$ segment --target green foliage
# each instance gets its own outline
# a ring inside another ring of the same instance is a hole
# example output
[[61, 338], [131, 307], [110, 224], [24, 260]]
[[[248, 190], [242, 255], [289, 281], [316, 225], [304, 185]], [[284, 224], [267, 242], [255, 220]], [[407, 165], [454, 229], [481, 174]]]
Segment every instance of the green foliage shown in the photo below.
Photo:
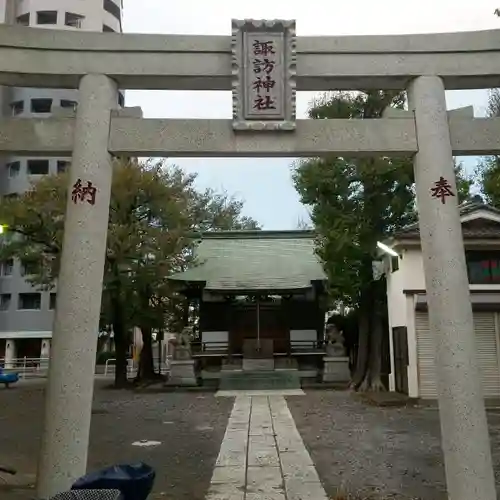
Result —
[[[319, 234], [318, 253], [324, 263], [330, 284], [332, 297], [352, 305], [358, 304], [362, 287], [371, 281], [371, 261], [375, 258], [377, 241], [386, 237], [397, 229], [415, 220], [412, 163], [410, 159], [381, 157], [356, 158], [332, 157], [324, 159], [309, 159], [298, 163], [294, 170], [293, 179], [302, 201], [310, 207], [312, 221]], [[381, 117], [386, 106], [403, 108], [405, 98], [404, 94], [395, 92], [372, 91], [364, 93], [352, 93], [338, 92], [325, 96], [314, 102], [310, 114], [310, 118], [321, 119], [345, 118], [372, 119]]]
[[[376, 258], [376, 241], [385, 239], [399, 229], [417, 220], [416, 214], [413, 166], [411, 158], [367, 157], [349, 158], [333, 156], [329, 158], [315, 158], [301, 161], [294, 167], [293, 180], [302, 202], [310, 208], [312, 221], [319, 234], [318, 243], [318, 253], [324, 263], [330, 284], [332, 297], [351, 305], [358, 305], [362, 287], [372, 281], [371, 261]], [[406, 94], [392, 91], [371, 91], [367, 92], [337, 92], [325, 95], [312, 103], [309, 116], [314, 119], [380, 119], [384, 110], [389, 106], [400, 109], [404, 108]], [[457, 164], [456, 168], [458, 193], [460, 202], [468, 197], [472, 181], [464, 173], [462, 164]]]
[[480, 186], [481, 192], [486, 202], [498, 209], [500, 209], [500, 157], [488, 157], [483, 159], [478, 166], [477, 172], [478, 176], [478, 182]]
[[462, 163], [455, 163], [455, 171], [457, 190], [458, 202], [461, 203], [471, 198], [471, 189], [474, 184], [474, 177], [467, 174]]
[[[476, 170], [477, 181], [485, 201], [495, 207], [500, 209], [500, 156], [490, 156], [484, 158], [480, 161]], [[492, 89], [489, 94], [487, 112], [488, 117], [500, 117], [500, 89]]]
[[[256, 221], [241, 215], [242, 203], [224, 193], [217, 193], [212, 190], [198, 191], [194, 186], [195, 176], [186, 174], [177, 167], [158, 162], [115, 161], [109, 217], [108, 236], [103, 289], [101, 328], [113, 323], [117, 300], [121, 305], [121, 318], [128, 327], [139, 325], [151, 328], [163, 328], [165, 324], [178, 323], [184, 301], [170, 286], [167, 276], [193, 265], [192, 241], [188, 236], [191, 231], [258, 228]], [[31, 190], [19, 197], [0, 199], [0, 219], [8, 228], [7, 235], [3, 235], [0, 250], [0, 259], [20, 257], [35, 269], [29, 279], [34, 285], [48, 289], [52, 288], [57, 277], [61, 252], [68, 181], [67, 173], [54, 176], [46, 176], [34, 185]]]

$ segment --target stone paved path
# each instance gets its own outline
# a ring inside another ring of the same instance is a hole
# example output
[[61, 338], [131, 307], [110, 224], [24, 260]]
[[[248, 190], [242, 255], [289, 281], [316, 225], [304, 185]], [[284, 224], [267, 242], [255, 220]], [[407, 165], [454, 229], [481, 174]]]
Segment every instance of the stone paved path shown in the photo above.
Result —
[[235, 401], [213, 473], [206, 500], [326, 500], [326, 495], [309, 454], [306, 449], [283, 396], [238, 396]]

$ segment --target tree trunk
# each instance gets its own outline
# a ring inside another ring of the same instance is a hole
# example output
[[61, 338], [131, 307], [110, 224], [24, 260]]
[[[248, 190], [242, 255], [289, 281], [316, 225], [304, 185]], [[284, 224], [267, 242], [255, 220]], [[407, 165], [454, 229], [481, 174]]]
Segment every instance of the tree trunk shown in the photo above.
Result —
[[[382, 348], [382, 344], [384, 332], [381, 309], [384, 302], [381, 298], [381, 295], [384, 291], [381, 282], [377, 282], [373, 281], [367, 291], [366, 296], [367, 301], [362, 303], [370, 304], [368, 311], [368, 333], [365, 340], [362, 335], [360, 338], [358, 355], [364, 359], [358, 358], [358, 369], [356, 372], [357, 377], [353, 379], [352, 387], [359, 392], [385, 391], [386, 389], [382, 383], [381, 378]], [[361, 375], [363, 366], [365, 372]]]
[[360, 310], [359, 314], [358, 331], [358, 342], [356, 360], [356, 368], [351, 381], [351, 388], [357, 390], [362, 381], [364, 380], [367, 370], [370, 352], [370, 311], [366, 307], [364, 310]]
[[127, 333], [124, 328], [118, 329], [124, 325], [116, 324], [114, 322], [114, 331], [115, 353], [116, 357], [115, 380], [115, 388], [122, 388], [128, 386], [127, 368], [128, 370], [127, 356], [128, 346]]
[[114, 384], [116, 388], [122, 388], [128, 386], [127, 369], [127, 353], [129, 345], [127, 331], [123, 317], [121, 305], [119, 298], [116, 296], [111, 298], [111, 303], [113, 322], [113, 328], [116, 360], [115, 375], [115, 382]]
[[183, 320], [182, 318], [183, 323], [183, 327], [187, 327], [189, 324], [189, 309], [190, 303], [189, 299], [186, 299], [184, 304], [183, 307]]
[[[363, 331], [359, 331], [358, 359], [356, 372], [353, 378], [352, 387], [360, 392], [385, 390], [381, 381], [381, 365], [383, 330], [382, 317], [379, 309], [383, 307], [385, 291], [384, 282], [373, 280], [372, 256], [370, 252], [366, 257], [362, 264], [360, 276], [361, 282], [366, 284], [360, 296], [361, 317], [367, 316], [363, 320]], [[379, 207], [376, 202], [377, 190], [369, 178], [363, 180], [363, 186], [365, 203], [364, 208], [366, 217], [369, 222], [374, 235], [384, 235], [384, 230], [382, 220], [379, 216]], [[364, 118], [371, 118], [378, 117], [384, 108], [374, 108], [366, 107], [364, 111]], [[377, 237], [370, 241], [366, 242], [371, 248], [375, 248]], [[375, 168], [375, 159], [370, 159], [369, 162], [372, 168]], [[387, 106], [393, 98], [388, 95], [389, 100], [386, 104]]]
[[369, 378], [369, 386], [371, 391], [386, 391], [387, 389], [383, 384], [381, 380], [382, 362], [382, 350], [384, 331], [384, 327], [381, 314], [379, 310], [374, 310], [374, 316], [373, 329], [371, 339], [371, 346], [368, 370]]
[[384, 330], [383, 332], [382, 318], [377, 311], [374, 311], [372, 318], [372, 325], [370, 337], [370, 347], [369, 351], [368, 364], [364, 379], [358, 388], [358, 392], [378, 392], [386, 390], [381, 380], [382, 343]]
[[152, 338], [152, 328], [142, 326], [141, 329], [143, 344], [140, 356], [138, 370], [136, 380], [137, 381], [154, 380], [158, 378], [154, 368], [154, 362], [152, 349], [153, 345]]

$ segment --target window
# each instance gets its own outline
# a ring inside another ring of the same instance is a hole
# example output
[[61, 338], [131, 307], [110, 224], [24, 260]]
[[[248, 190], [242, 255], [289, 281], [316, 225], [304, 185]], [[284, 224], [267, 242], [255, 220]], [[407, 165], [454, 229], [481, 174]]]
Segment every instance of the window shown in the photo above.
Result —
[[0, 263], [0, 275], [3, 276], [11, 276], [13, 272], [14, 263], [14, 259], [8, 259]]
[[15, 116], [20, 114], [23, 113], [24, 109], [24, 101], [14, 101], [16, 102], [12, 102], [10, 105], [12, 116]]
[[19, 160], [14, 162], [8, 163], [7, 162], [6, 167], [8, 170], [8, 175], [10, 178], [14, 178], [18, 176], [20, 172], [20, 164]]
[[9, 293], [3, 293], [5, 294], [0, 294], [0, 311], [5, 311], [9, 310], [11, 302], [11, 294]]
[[115, 30], [108, 26], [109, 25], [103, 24], [103, 32], [111, 32], [115, 33]]
[[41, 309], [41, 293], [19, 293], [18, 308], [20, 310], [37, 310]]
[[58, 174], [61, 173], [68, 171], [70, 166], [70, 161], [60, 160], [58, 160], [57, 163], [57, 172]]
[[51, 293], [50, 295], [49, 308], [50, 310], [54, 310], [56, 307], [56, 297], [57, 297], [56, 293]]
[[77, 102], [73, 100], [61, 99], [60, 104], [61, 107], [64, 108], [70, 108], [74, 110], [76, 110], [77, 106]]
[[466, 254], [467, 269], [470, 284], [500, 284], [500, 252], [491, 252], [469, 251]]
[[121, 20], [121, 11], [119, 6], [111, 0], [103, 0], [103, 6], [104, 10], [114, 16], [116, 19]]
[[36, 113], [51, 113], [52, 99], [46, 98], [38, 98], [36, 99], [31, 99], [31, 112]]
[[32, 262], [21, 261], [21, 268], [20, 273], [21, 271], [21, 276], [28, 276], [36, 274], [37, 268], [37, 267], [36, 263]]
[[81, 28], [84, 17], [83, 15], [72, 13], [66, 12], [65, 15], [65, 25], [77, 28]]
[[399, 270], [399, 258], [395, 256], [392, 256], [391, 259], [391, 272], [394, 272]]
[[57, 11], [38, 11], [37, 14], [37, 24], [42, 25], [53, 25], [57, 24]]
[[18, 25], [25, 26], [29, 26], [30, 20], [30, 14], [28, 13], [22, 15], [17, 17], [16, 22]]
[[27, 161], [27, 171], [28, 175], [47, 175], [49, 172], [49, 160], [32, 159]]

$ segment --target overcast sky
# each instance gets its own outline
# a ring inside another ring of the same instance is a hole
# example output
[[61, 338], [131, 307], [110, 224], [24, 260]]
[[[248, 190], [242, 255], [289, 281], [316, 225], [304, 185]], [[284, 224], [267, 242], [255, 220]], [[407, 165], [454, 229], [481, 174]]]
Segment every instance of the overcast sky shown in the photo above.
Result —
[[[297, 20], [297, 35], [344, 35], [391, 34], [466, 31], [500, 28], [500, 19], [493, 15], [495, 8], [500, 6], [500, 0], [422, 0], [418, 2], [405, 0], [355, 0], [334, 2], [327, 0], [207, 0], [124, 0], [124, 31], [142, 33], [231, 35], [231, 18], [284, 18]], [[245, 214], [254, 217], [267, 229], [294, 229], [299, 219], [307, 219], [307, 212], [300, 202], [291, 182], [290, 167], [293, 159], [178, 159], [174, 161], [188, 172], [198, 172], [198, 186], [223, 189], [245, 201]], [[126, 106], [141, 106], [146, 118], [232, 118], [231, 92], [128, 91], [126, 95]], [[488, 92], [478, 90], [447, 92], [448, 109], [474, 104], [476, 117], [484, 114]], [[298, 117], [303, 119], [314, 93], [298, 92]], [[471, 170], [478, 159], [468, 158], [465, 163]]]

